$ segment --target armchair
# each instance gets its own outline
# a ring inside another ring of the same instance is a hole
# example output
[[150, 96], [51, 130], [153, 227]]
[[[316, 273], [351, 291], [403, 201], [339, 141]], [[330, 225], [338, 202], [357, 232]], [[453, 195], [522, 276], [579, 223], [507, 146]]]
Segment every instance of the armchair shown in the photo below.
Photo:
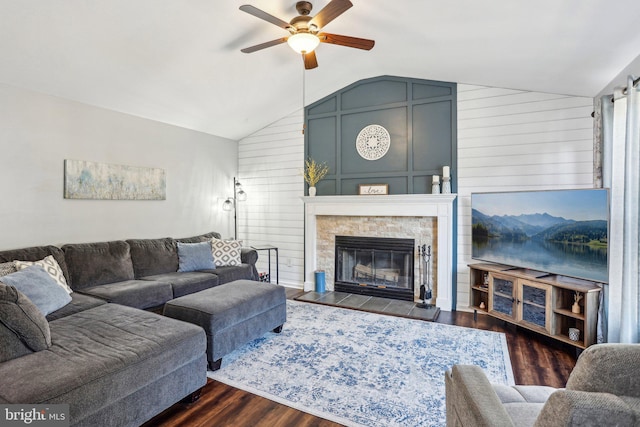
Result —
[[456, 365], [445, 373], [447, 426], [499, 427], [504, 426], [532, 426], [539, 427], [562, 426], [640, 426], [640, 344], [599, 344], [587, 348], [580, 356], [564, 390], [541, 386], [509, 386], [490, 384], [480, 367], [465, 365]]

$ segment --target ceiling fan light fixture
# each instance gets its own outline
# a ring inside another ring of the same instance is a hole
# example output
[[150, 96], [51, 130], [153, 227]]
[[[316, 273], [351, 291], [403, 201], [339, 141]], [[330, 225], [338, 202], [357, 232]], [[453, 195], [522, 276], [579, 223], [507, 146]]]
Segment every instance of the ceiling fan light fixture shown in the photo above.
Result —
[[320, 42], [319, 38], [315, 35], [310, 33], [303, 32], [301, 33], [294, 34], [288, 37], [287, 42], [292, 49], [298, 53], [310, 53], [318, 46]]
[[250, 53], [282, 44], [288, 43], [293, 50], [301, 55], [305, 71], [318, 67], [315, 50], [320, 43], [324, 43], [365, 50], [372, 50], [376, 41], [354, 37], [320, 32], [325, 26], [353, 6], [351, 0], [326, 0], [329, 2], [314, 16], [310, 16], [312, 5], [310, 1], [297, 1], [296, 6], [299, 15], [287, 22], [253, 6], [247, 4], [240, 6], [240, 10], [269, 23], [275, 25], [288, 32], [287, 36], [241, 49], [242, 53]]

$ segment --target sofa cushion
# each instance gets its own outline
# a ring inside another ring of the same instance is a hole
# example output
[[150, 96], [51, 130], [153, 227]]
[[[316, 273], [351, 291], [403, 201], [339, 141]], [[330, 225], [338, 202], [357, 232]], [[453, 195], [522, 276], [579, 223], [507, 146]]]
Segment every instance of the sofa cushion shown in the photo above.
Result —
[[[50, 322], [53, 345], [48, 349], [0, 364], [0, 385], [10, 384], [10, 387], [0, 386], [0, 402], [13, 403], [35, 402], [40, 403], [73, 403], [70, 407], [71, 424], [75, 425], [84, 418], [111, 406], [146, 386], [154, 383], [182, 367], [198, 362], [201, 377], [200, 386], [206, 383], [206, 339], [202, 328], [149, 312], [113, 304], [106, 304]], [[156, 390], [158, 394], [180, 387], [171, 383], [161, 385]], [[29, 373], [30, 381], [25, 381], [25, 372]], [[145, 400], [139, 403], [146, 405], [152, 400]]]
[[60, 266], [52, 255], [50, 255], [39, 261], [26, 261], [16, 260], [15, 265], [17, 270], [21, 270], [26, 268], [32, 265], [38, 265], [42, 267], [54, 280], [57, 284], [63, 288], [69, 295], [72, 291], [68, 285], [65, 277]]
[[545, 403], [537, 403], [515, 402], [513, 403], [507, 403], [503, 405], [508, 414], [514, 426], [523, 427], [533, 427]]
[[104, 242], [80, 244], [67, 244], [62, 247], [68, 265], [71, 289], [78, 290], [89, 287], [134, 279], [134, 271], [130, 253], [130, 246], [124, 241]]
[[54, 279], [40, 265], [33, 265], [11, 274], [1, 277], [3, 283], [13, 286], [28, 297], [44, 316], [63, 307], [71, 301], [71, 298], [65, 289], [58, 285]]
[[503, 404], [510, 403], [545, 403], [551, 394], [559, 389], [553, 387], [528, 385], [524, 386], [509, 386], [498, 384], [491, 384], [498, 397]]
[[221, 237], [220, 233], [214, 232], [211, 232], [200, 235], [184, 238], [175, 239], [175, 241], [179, 242], [188, 243], [196, 243], [205, 241], [209, 241], [213, 238], [220, 239]]
[[211, 239], [213, 257], [215, 262], [216, 267], [223, 266], [236, 266], [241, 264], [241, 252], [242, 242], [234, 240], [229, 240]]
[[72, 299], [71, 302], [60, 309], [53, 312], [47, 315], [46, 319], [50, 322], [57, 319], [71, 315], [88, 309], [108, 303], [104, 300], [77, 292], [72, 292], [70, 295]]
[[215, 274], [219, 279], [219, 284], [227, 283], [232, 281], [245, 279], [246, 280], [255, 280], [254, 274], [254, 270], [253, 266], [246, 264], [242, 264], [237, 266], [226, 266], [218, 267], [214, 270], [201, 270], [204, 272]]
[[177, 242], [179, 265], [178, 272], [189, 272], [206, 269], [215, 269], [216, 267], [213, 257], [211, 242], [187, 243]]
[[160, 239], [131, 239], [127, 241], [130, 247], [131, 257], [136, 278], [165, 273], [178, 271], [178, 255], [175, 242], [170, 238], [162, 238]]
[[54, 257], [62, 271], [68, 284], [70, 285], [70, 278], [65, 259], [65, 254], [61, 249], [55, 246], [50, 245], [48, 246], [41, 246], [10, 250], [0, 251], [0, 262], [12, 262], [16, 260], [29, 261], [39, 261], [50, 255]]
[[490, 384], [494, 390], [514, 424], [518, 426], [533, 426], [538, 416], [549, 396], [559, 389], [545, 386], [509, 386], [497, 384]]
[[193, 293], [219, 285], [219, 277], [213, 274], [201, 272], [174, 272], [172, 273], [168, 273], [145, 277], [140, 280], [152, 280], [160, 282], [170, 283], [174, 298]]
[[0, 363], [37, 351], [43, 350], [51, 346], [51, 336], [48, 322], [37, 307], [23, 294], [14, 287], [0, 283], [0, 343]]
[[17, 266], [16, 268], [15, 262], [7, 262], [3, 263], [0, 263], [0, 277], [13, 273], [17, 271]]
[[116, 303], [141, 309], [145, 309], [159, 306], [173, 298], [173, 291], [170, 283], [146, 280], [127, 280], [125, 281], [100, 285], [82, 289], [81, 292], [104, 300], [111, 303]]

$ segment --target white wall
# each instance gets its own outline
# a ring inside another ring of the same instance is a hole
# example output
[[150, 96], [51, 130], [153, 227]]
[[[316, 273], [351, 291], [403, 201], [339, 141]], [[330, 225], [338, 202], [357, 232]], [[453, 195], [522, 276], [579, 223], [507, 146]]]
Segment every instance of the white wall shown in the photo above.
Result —
[[[272, 124], [239, 142], [239, 177], [249, 199], [238, 208], [239, 238], [244, 240], [245, 244], [254, 245], [272, 244], [279, 248], [280, 264], [279, 262], [280, 284], [302, 288], [304, 269], [304, 206], [300, 198], [303, 194], [303, 179], [300, 173], [304, 158], [303, 111], [299, 110]], [[259, 271], [267, 271], [267, 252], [260, 252], [257, 266]], [[272, 254], [272, 278], [275, 282], [275, 254]]]
[[570, 188], [593, 188], [593, 99], [459, 84], [458, 89], [458, 262], [457, 270], [458, 309], [465, 309], [468, 305], [469, 270], [467, 266], [471, 261], [471, 220], [470, 193], [475, 192], [559, 189]]
[[[3, 185], [0, 215], [0, 250], [36, 245], [99, 241], [128, 238], [181, 237], [214, 230], [231, 235], [229, 215], [220, 208], [237, 168], [237, 145], [234, 141], [9, 86], [0, 83], [0, 179]], [[163, 201], [118, 201], [68, 200], [63, 198], [63, 159], [73, 159], [166, 169], [167, 199]]]
[[[458, 244], [458, 309], [464, 309], [468, 304], [468, 265], [470, 261], [470, 192], [593, 187], [593, 132], [591, 114], [594, 100], [586, 98], [458, 84], [458, 191], [459, 195]], [[303, 182], [299, 173], [304, 157], [304, 138], [300, 131], [303, 123], [303, 112], [299, 111], [240, 141], [239, 146], [239, 174], [246, 189], [250, 191], [241, 225], [240, 237], [248, 240], [251, 244], [270, 243], [280, 247], [281, 281], [294, 286], [303, 287], [303, 205], [299, 198], [303, 193]], [[287, 260], [291, 260], [291, 267], [286, 266]]]

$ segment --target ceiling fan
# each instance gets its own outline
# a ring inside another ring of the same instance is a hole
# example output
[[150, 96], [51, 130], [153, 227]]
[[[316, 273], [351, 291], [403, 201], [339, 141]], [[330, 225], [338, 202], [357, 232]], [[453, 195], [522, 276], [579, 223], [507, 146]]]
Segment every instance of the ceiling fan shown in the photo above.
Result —
[[287, 42], [294, 51], [302, 54], [305, 69], [312, 69], [318, 66], [315, 49], [321, 42], [366, 50], [372, 49], [375, 44], [374, 40], [365, 39], [328, 33], [320, 32], [322, 28], [354, 5], [348, 0], [333, 0], [313, 17], [309, 16], [313, 5], [307, 1], [298, 1], [295, 6], [299, 14], [289, 22], [284, 21], [251, 5], [240, 5], [240, 10], [278, 26], [288, 31], [291, 35], [242, 49], [243, 53], [250, 53]]

